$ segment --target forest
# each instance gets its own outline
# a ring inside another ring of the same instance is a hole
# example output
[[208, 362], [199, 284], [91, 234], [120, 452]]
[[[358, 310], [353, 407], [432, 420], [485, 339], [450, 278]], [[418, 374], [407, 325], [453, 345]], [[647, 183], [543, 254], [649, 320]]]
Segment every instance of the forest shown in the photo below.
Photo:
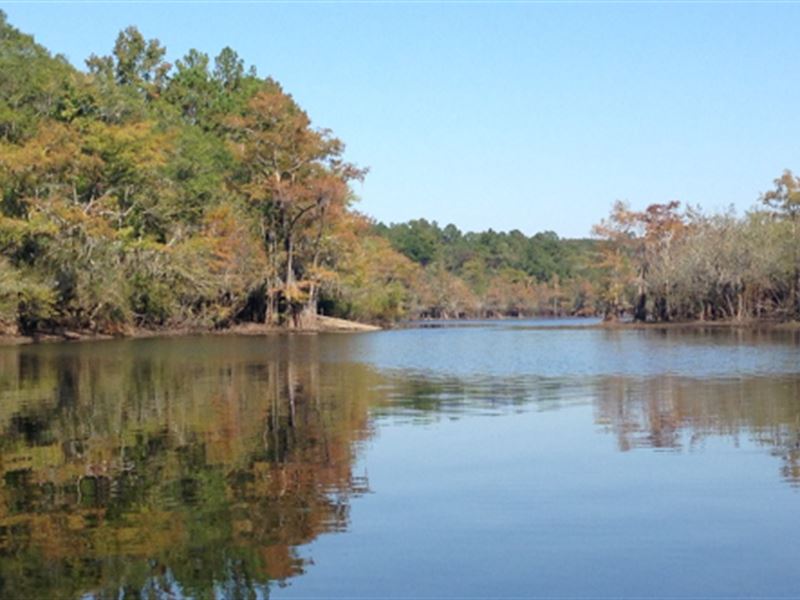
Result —
[[273, 78], [262, 77], [229, 47], [214, 57], [193, 49], [170, 65], [163, 45], [131, 26], [119, 34], [108, 56], [90, 55], [82, 71], [12, 26], [0, 11], [0, 333], [9, 334], [74, 331], [127, 335], [142, 329], [221, 329], [252, 322], [283, 328], [308, 328], [318, 313], [386, 325], [407, 319], [577, 315], [645, 321], [795, 319], [800, 315], [800, 179], [787, 170], [771, 183], [747, 215], [711, 214], [673, 202], [652, 205], [639, 213], [620, 201], [587, 239], [562, 239], [552, 232], [465, 232], [422, 219], [396, 224], [381, 224], [358, 211], [353, 185], [368, 175], [368, 168], [344, 160], [345, 145], [330, 130], [314, 126], [310, 117]]

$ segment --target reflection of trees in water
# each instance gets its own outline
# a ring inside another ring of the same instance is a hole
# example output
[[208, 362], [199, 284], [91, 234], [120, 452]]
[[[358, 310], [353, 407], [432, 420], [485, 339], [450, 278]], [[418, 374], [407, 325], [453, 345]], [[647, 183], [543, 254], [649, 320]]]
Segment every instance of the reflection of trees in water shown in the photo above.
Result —
[[572, 380], [540, 377], [445, 377], [435, 377], [417, 372], [405, 372], [399, 371], [386, 376], [391, 385], [386, 387], [384, 402], [373, 410], [375, 416], [405, 417], [412, 422], [427, 422], [469, 414], [493, 414], [504, 413], [510, 410], [529, 410], [532, 406], [537, 410], [556, 410], [568, 403], [578, 402], [585, 403], [591, 389], [591, 382], [577, 378]]
[[737, 446], [742, 437], [769, 449], [770, 453], [782, 460], [781, 475], [792, 484], [800, 486], [800, 377], [792, 375], [735, 379], [698, 379], [674, 376], [651, 377], [639, 379], [621, 376], [561, 378], [528, 377], [490, 378], [427, 377], [422, 374], [397, 373], [387, 391], [388, 403], [373, 411], [375, 415], [401, 416], [412, 422], [426, 422], [468, 414], [507, 412], [511, 410], [542, 410], [559, 409], [570, 403], [593, 402], [596, 422], [616, 436], [620, 451], [642, 448], [674, 450], [697, 447], [710, 436], [731, 438]]
[[624, 451], [639, 447], [678, 449], [699, 444], [708, 436], [726, 436], [738, 443], [743, 435], [757, 444], [768, 447], [772, 454], [783, 459], [782, 474], [791, 484], [800, 485], [800, 379], [792, 376], [736, 379], [701, 380], [667, 376], [637, 380], [623, 377], [602, 379], [597, 382], [594, 402], [597, 421], [617, 436], [619, 448]]
[[366, 491], [367, 482], [352, 473], [355, 448], [368, 436], [367, 401], [376, 376], [364, 367], [344, 365], [328, 366], [313, 359], [313, 341], [288, 344], [283, 340], [279, 352], [214, 352], [185, 359], [179, 354], [160, 354], [138, 346], [122, 346], [102, 357], [92, 353], [97, 349], [37, 350], [0, 353], [0, 467], [4, 480], [0, 492], [0, 597], [72, 597], [87, 593], [102, 597], [167, 595], [177, 590], [192, 596], [247, 597], [257, 589], [266, 596], [270, 580], [283, 580], [304, 570], [294, 548], [325, 532], [346, 527], [350, 496]]
[[792, 485], [800, 485], [800, 378], [796, 376], [749, 377], [740, 379], [697, 379], [674, 376], [651, 377], [639, 379], [621, 376], [561, 378], [528, 377], [488, 378], [427, 377], [422, 374], [395, 374], [387, 394], [388, 403], [372, 412], [377, 415], [401, 416], [412, 422], [427, 422], [469, 414], [507, 412], [511, 410], [542, 410], [559, 409], [570, 403], [593, 403], [597, 423], [616, 436], [620, 451], [642, 448], [674, 450], [697, 447], [709, 436], [726, 437], [738, 444], [742, 436], [764, 447], [783, 461], [781, 473]]
[[346, 528], [350, 497], [367, 490], [367, 482], [353, 474], [354, 452], [370, 434], [369, 414], [428, 420], [472, 412], [557, 409], [571, 402], [593, 402], [597, 422], [618, 437], [620, 450], [642, 447], [674, 449], [698, 446], [710, 435], [752, 439], [783, 459], [783, 477], [800, 486], [800, 379], [794, 377], [697, 380], [676, 377], [630, 378], [435, 378], [405, 373], [383, 376], [361, 365], [320, 362], [315, 337], [293, 337], [262, 341], [234, 339], [176, 340], [45, 347], [0, 351], [0, 597], [157, 596], [176, 591], [195, 597], [267, 595], [270, 584], [303, 572], [304, 565], [294, 548], [325, 532]]

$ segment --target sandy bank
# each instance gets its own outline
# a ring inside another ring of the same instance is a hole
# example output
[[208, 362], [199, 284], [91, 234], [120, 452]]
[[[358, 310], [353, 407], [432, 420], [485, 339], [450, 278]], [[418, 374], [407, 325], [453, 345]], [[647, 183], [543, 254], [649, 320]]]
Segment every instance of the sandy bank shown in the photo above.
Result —
[[213, 330], [187, 327], [158, 329], [131, 329], [114, 336], [86, 331], [66, 331], [54, 333], [41, 333], [31, 336], [23, 336], [12, 334], [0, 334], [0, 346], [13, 346], [26, 344], [71, 341], [90, 341], [120, 338], [132, 338], [173, 337], [189, 335], [220, 335], [225, 336], [240, 335], [253, 336], [292, 333], [301, 334], [335, 332], [368, 332], [381, 330], [378, 326], [320, 315], [309, 325], [301, 329], [271, 326], [255, 323], [238, 324], [225, 329]]

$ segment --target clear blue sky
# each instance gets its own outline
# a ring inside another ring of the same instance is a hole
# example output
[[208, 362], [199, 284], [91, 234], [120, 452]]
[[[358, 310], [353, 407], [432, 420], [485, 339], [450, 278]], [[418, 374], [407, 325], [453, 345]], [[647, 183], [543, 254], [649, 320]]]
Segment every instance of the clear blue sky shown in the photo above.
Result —
[[166, 45], [172, 62], [192, 47], [214, 54], [228, 44], [263, 75], [272, 75], [301, 103], [318, 126], [329, 127], [346, 142], [348, 159], [372, 169], [365, 184], [357, 187], [362, 211], [387, 222], [422, 217], [470, 230], [516, 228], [528, 233], [550, 229], [563, 236], [585, 236], [616, 199], [628, 200], [634, 207], [676, 199], [715, 210], [734, 204], [740, 212], [752, 206], [785, 167], [800, 171], [800, 4], [661, 3], [657, 4], [287, 3], [3, 3], [11, 23], [79, 66], [90, 53], [108, 54], [118, 31], [131, 23]]

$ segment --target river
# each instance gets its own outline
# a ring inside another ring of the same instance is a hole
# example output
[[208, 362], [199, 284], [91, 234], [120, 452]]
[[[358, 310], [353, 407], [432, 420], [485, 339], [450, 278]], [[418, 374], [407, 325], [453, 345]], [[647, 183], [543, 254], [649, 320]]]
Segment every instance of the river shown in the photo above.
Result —
[[0, 349], [0, 598], [179, 598], [638, 597], [798, 597], [800, 588], [796, 570], [800, 541], [800, 333], [722, 329], [602, 330], [568, 320], [440, 323], [376, 333], [175, 338], [33, 345]]

